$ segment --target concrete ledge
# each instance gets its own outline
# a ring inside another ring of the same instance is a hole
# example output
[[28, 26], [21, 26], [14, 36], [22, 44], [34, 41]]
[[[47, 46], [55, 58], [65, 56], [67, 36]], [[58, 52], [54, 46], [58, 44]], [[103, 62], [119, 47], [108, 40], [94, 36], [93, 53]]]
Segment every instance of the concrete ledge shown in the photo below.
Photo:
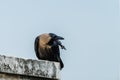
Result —
[[[16, 80], [59, 80], [59, 69], [60, 71], [59, 63], [55, 62], [46, 61], [42, 60], [37, 60], [25, 59], [13, 57], [9, 57], [2, 55], [0, 55], [0, 78], [1, 78], [0, 80], [6, 76], [9, 76], [9, 78], [10, 78], [11, 75], [11, 77], [15, 78], [17, 77], [17, 79], [14, 79]], [[8, 80], [15, 80], [12, 79], [8, 79]], [[7, 80], [7, 79], [3, 79], [3, 80]], [[15, 75], [16, 77], [14, 77]], [[24, 78], [26, 79], [23, 79]]]

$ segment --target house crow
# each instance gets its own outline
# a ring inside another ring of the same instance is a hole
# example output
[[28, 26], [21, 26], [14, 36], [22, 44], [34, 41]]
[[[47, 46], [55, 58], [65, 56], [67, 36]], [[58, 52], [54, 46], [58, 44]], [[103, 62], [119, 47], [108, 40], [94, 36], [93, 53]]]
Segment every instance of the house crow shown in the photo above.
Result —
[[59, 40], [64, 40], [64, 38], [60, 36], [55, 35], [57, 34], [51, 33], [45, 33], [43, 34], [42, 34], [36, 37], [34, 46], [36, 55], [38, 59], [46, 60], [51, 61], [59, 62], [60, 64], [60, 68], [61, 70], [64, 66], [64, 65], [60, 57], [60, 53], [59, 46], [63, 49], [66, 49], [61, 43]]

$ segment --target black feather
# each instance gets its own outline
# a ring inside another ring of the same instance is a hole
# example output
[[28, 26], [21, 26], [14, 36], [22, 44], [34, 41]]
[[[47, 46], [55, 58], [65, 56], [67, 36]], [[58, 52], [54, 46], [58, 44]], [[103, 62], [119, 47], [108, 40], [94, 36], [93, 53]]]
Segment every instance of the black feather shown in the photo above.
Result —
[[34, 48], [37, 58], [40, 59], [39, 50], [38, 51], [39, 47], [39, 37], [40, 36], [36, 37], [34, 45]]

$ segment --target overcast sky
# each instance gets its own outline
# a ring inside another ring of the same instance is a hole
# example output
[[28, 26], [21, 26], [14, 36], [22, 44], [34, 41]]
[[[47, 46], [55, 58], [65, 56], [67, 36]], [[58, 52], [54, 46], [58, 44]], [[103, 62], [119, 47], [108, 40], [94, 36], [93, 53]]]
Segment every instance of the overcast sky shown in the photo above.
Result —
[[64, 36], [65, 40], [61, 42], [66, 46], [67, 50], [66, 51], [62, 50], [61, 51], [61, 56], [63, 60], [65, 66], [63, 70], [61, 72], [61, 80], [118, 80], [120, 76], [120, 24], [119, 15], [120, 9], [119, 5], [120, 5], [118, 0], [0, 0], [0, 54], [3, 55], [19, 57], [31, 59], [37, 59], [34, 50], [34, 41], [35, 37], [43, 33], [48, 33], [50, 32], [55, 33], [60, 36]]

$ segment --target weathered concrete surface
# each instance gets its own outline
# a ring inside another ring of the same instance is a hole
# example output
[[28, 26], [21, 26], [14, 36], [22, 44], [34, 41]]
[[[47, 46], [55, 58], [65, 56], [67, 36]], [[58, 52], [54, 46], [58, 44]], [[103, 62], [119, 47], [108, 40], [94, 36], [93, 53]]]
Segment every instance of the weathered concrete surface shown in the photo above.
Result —
[[47, 61], [41, 60], [38, 61], [38, 60], [25, 59], [12, 57], [8, 57], [1, 55], [0, 56], [0, 80], [58, 80], [59, 78], [59, 69], [60, 71], [59, 63]]
[[46, 78], [38, 77], [28, 76], [20, 75], [10, 74], [0, 73], [0, 80], [57, 80], [59, 79]]

